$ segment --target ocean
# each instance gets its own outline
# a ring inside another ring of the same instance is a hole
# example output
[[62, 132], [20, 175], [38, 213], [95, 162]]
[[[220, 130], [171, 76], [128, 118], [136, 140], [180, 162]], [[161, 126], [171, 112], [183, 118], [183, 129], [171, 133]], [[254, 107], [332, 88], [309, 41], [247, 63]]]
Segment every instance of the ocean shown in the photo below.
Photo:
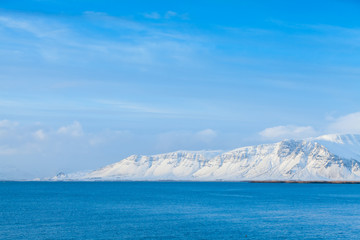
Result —
[[328, 239], [360, 239], [360, 184], [307, 184], [261, 183], [213, 182], [0, 182], [0, 240], [33, 239], [183, 239]]

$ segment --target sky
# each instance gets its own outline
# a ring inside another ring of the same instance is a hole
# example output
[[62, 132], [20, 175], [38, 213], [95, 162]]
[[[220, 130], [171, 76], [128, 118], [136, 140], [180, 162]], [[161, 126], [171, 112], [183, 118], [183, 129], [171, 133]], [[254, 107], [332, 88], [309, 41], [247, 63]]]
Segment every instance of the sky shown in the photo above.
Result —
[[0, 178], [23, 179], [52, 176], [59, 172], [71, 172], [98, 168], [134, 154], [153, 154], [181, 150], [230, 150], [238, 147], [279, 141], [288, 138], [299, 139], [333, 133], [360, 133], [360, 14], [360, 3], [354, 0], [330, 1], [264, 1], [191, 1], [39, 0], [0, 0]]

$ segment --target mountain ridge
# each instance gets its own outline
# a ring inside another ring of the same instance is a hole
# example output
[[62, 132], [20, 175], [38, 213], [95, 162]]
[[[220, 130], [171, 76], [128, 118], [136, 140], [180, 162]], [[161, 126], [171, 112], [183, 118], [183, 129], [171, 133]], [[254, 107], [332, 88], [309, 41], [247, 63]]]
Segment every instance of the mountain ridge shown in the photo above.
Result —
[[342, 135], [333, 134], [300, 140], [285, 140], [275, 143], [241, 147], [227, 152], [217, 151], [181, 151], [152, 155], [132, 155], [115, 163], [87, 173], [62, 175], [51, 178], [51, 180], [133, 180], [137, 181], [144, 180], [159, 181], [164, 180], [187, 181], [283, 181], [291, 180], [296, 181], [360, 181], [360, 135], [350, 134]]

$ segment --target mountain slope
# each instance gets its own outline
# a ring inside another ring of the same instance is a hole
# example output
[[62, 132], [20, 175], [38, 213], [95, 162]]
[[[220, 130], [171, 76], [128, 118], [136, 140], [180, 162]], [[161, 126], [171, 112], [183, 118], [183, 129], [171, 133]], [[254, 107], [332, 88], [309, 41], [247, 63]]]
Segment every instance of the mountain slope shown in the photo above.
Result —
[[277, 143], [260, 145], [240, 148], [224, 153], [217, 151], [184, 151], [148, 156], [133, 155], [116, 163], [94, 171], [80, 175], [62, 175], [52, 180], [76, 179], [81, 180], [192, 180], [196, 181], [219, 180], [298, 180], [302, 181], [320, 180], [324, 181], [337, 180], [347, 181], [360, 180], [360, 135], [326, 135], [320, 137], [297, 141], [293, 140], [285, 140]]
[[[104, 167], [98, 170], [75, 177], [79, 179], [88, 179], [97, 180], [95, 179], [121, 180], [125, 179], [130, 180], [191, 180], [194, 173], [204, 166], [207, 161], [220, 153], [220, 151], [179, 151], [175, 152], [149, 156], [139, 155], [133, 155], [118, 162]], [[58, 179], [72, 178], [73, 177], [65, 175]]]
[[325, 147], [317, 142], [287, 140], [278, 143], [241, 148], [223, 154], [212, 159], [201, 169], [193, 175], [198, 179], [205, 179], [214, 180], [218, 179], [227, 180], [331, 180], [360, 179], [360, 175], [359, 162], [353, 159], [349, 159], [343, 158], [332, 153]]

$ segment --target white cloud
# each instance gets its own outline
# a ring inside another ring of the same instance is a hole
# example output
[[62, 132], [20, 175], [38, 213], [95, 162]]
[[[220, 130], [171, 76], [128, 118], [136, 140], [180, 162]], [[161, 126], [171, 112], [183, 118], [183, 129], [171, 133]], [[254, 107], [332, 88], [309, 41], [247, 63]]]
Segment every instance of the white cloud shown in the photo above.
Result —
[[44, 131], [40, 129], [33, 133], [34, 138], [38, 140], [44, 140], [46, 137], [46, 135]]
[[145, 13], [142, 15], [146, 18], [153, 19], [160, 19], [161, 17], [161, 15], [159, 13], [155, 12], [150, 12], [152, 13]]
[[288, 125], [284, 126], [277, 126], [265, 129], [259, 133], [261, 137], [266, 138], [264, 139], [281, 140], [286, 138], [290, 138], [297, 139], [302, 138], [311, 137], [316, 135], [316, 132], [313, 127], [309, 126], [303, 126]]
[[78, 122], [76, 121], [71, 124], [71, 125], [60, 127], [57, 132], [58, 134], [67, 135], [75, 137], [78, 137], [83, 135], [83, 130], [81, 124]]
[[5, 129], [12, 128], [18, 125], [18, 123], [16, 122], [11, 121], [4, 119], [6, 120], [1, 120], [0, 123], [0, 128]]
[[128, 110], [136, 112], [152, 113], [165, 114], [169, 114], [173, 112], [171, 112], [166, 110], [154, 108], [152, 107], [136, 103], [128, 102], [113, 100], [107, 100], [102, 99], [98, 100], [95, 100], [96, 103], [99, 103], [103, 105], [107, 105], [112, 107], [113, 108]]
[[176, 12], [172, 11], [167, 11], [165, 15], [165, 18], [169, 18], [174, 17], [178, 15]]
[[337, 118], [329, 125], [328, 130], [333, 133], [360, 133], [360, 112], [355, 112], [357, 113], [353, 113]]
[[90, 137], [89, 141], [88, 141], [91, 146], [96, 146], [104, 143], [107, 141], [102, 137], [99, 136], [95, 136], [91, 138]]
[[6, 120], [1, 120], [0, 123], [0, 137], [3, 137], [7, 135], [13, 130], [18, 126], [18, 123], [13, 121], [11, 121], [4, 119]]
[[82, 13], [86, 16], [107, 16], [109, 15], [104, 12], [89, 11], [86, 11]]
[[164, 17], [167, 19], [175, 17], [177, 17], [181, 19], [186, 20], [188, 19], [188, 15], [186, 14], [180, 14], [176, 12], [172, 11], [167, 11]]
[[216, 138], [217, 136], [217, 134], [214, 130], [210, 129], [206, 129], [201, 131], [200, 131], [195, 134], [198, 139], [203, 142], [210, 142]]
[[336, 118], [332, 116], [326, 116], [327, 123], [323, 124], [321, 131], [317, 129], [316, 131], [312, 126], [300, 126], [292, 125], [278, 126], [267, 128], [260, 132], [259, 134], [263, 139], [272, 140], [295, 139], [301, 139], [316, 136], [330, 134], [360, 134], [360, 112], [357, 112]]
[[165, 14], [160, 14], [157, 12], [146, 13], [142, 14], [145, 18], [152, 19], [166, 19], [175, 18], [179, 18], [183, 20], [187, 20], [188, 19], [188, 15], [186, 14], [180, 14], [174, 11], [170, 11], [165, 12]]

